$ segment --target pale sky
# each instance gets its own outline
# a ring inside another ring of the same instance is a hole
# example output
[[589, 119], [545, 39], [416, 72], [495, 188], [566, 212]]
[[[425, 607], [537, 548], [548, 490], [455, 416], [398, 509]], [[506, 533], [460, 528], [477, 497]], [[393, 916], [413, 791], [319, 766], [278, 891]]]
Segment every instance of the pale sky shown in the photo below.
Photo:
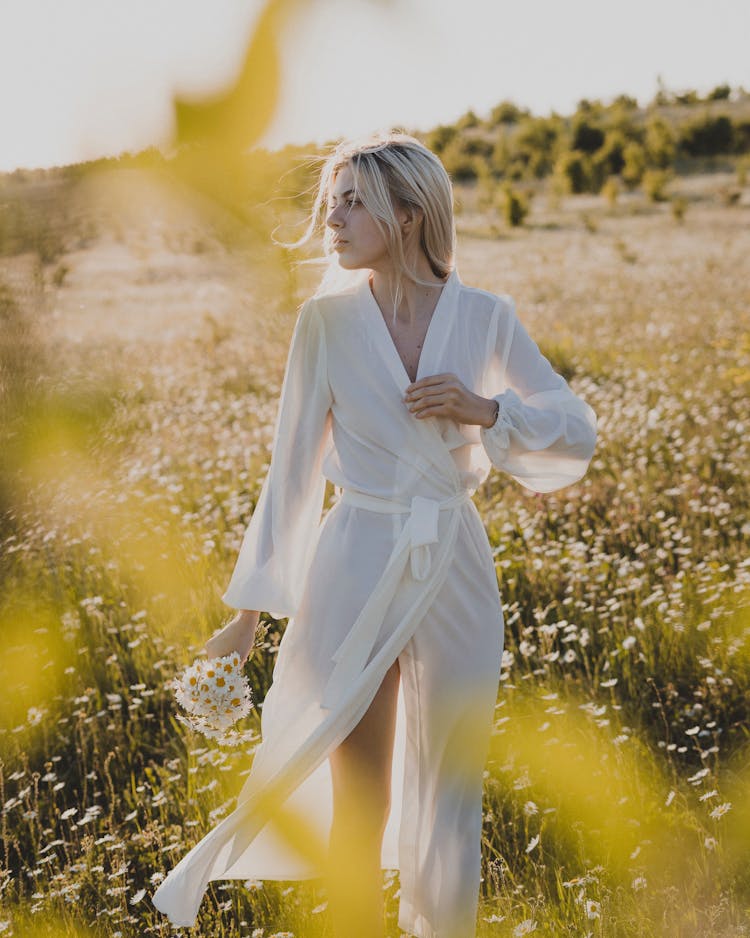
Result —
[[[724, 82], [750, 90], [750, 2], [746, 0], [511, 0], [306, 0], [282, 41], [284, 84], [279, 112], [261, 143], [272, 149], [287, 142], [310, 143], [394, 125], [420, 130], [454, 120], [471, 107], [481, 116], [507, 97], [539, 114], [570, 112], [581, 97], [608, 99], [624, 92], [645, 103], [656, 93], [658, 75], [670, 90], [694, 88], [703, 93]], [[236, 74], [255, 18], [262, 4], [257, 0], [0, 0], [0, 171], [64, 164], [168, 143], [171, 126], [171, 94], [214, 91]]]

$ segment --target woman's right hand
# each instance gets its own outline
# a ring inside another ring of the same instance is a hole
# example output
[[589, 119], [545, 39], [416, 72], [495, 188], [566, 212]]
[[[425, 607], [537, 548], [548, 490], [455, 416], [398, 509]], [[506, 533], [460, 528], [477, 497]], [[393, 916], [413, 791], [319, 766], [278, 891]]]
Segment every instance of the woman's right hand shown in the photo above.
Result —
[[260, 616], [259, 611], [251, 610], [239, 610], [235, 616], [225, 625], [214, 633], [206, 643], [205, 650], [209, 658], [219, 657], [237, 652], [240, 656], [240, 664], [244, 663], [248, 657], [254, 643]]

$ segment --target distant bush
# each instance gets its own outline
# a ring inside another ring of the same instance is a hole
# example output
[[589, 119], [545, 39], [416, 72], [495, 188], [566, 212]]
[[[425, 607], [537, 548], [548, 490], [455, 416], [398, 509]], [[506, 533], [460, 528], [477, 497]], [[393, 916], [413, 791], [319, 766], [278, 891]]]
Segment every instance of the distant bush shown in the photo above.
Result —
[[529, 210], [528, 198], [519, 192], [513, 189], [510, 185], [506, 184], [503, 188], [504, 198], [504, 214], [506, 222], [510, 227], [517, 227], [523, 225]]
[[460, 130], [478, 127], [480, 124], [480, 119], [471, 108], [456, 121], [456, 127]]
[[613, 107], [625, 110], [632, 111], [638, 109], [638, 100], [626, 94], [620, 94], [613, 100]]
[[679, 147], [686, 154], [694, 157], [727, 154], [732, 153], [734, 138], [734, 128], [731, 120], [726, 114], [716, 116], [706, 115], [690, 122], [681, 129], [679, 140]]
[[626, 185], [630, 188], [635, 188], [641, 181], [647, 166], [646, 150], [639, 144], [631, 141], [624, 149], [624, 163], [621, 176]]
[[591, 154], [595, 152], [604, 144], [605, 138], [605, 133], [602, 128], [594, 124], [585, 118], [575, 117], [572, 128], [572, 149]]
[[554, 174], [563, 184], [564, 191], [574, 194], [578, 194], [589, 191], [591, 178], [591, 161], [587, 156], [577, 151], [564, 151], [557, 159], [554, 169]]
[[610, 175], [616, 175], [621, 172], [625, 164], [624, 152], [628, 142], [622, 132], [617, 130], [607, 132], [604, 143], [594, 155], [593, 162], [603, 182]]
[[728, 84], [722, 84], [715, 87], [707, 96], [706, 100], [726, 100], [730, 97], [731, 89]]
[[647, 169], [643, 176], [642, 186], [644, 193], [651, 202], [661, 202], [667, 200], [666, 187], [671, 178], [671, 174], [668, 170], [652, 169]]
[[472, 136], [464, 138], [462, 142], [463, 152], [469, 156], [480, 157], [483, 161], [487, 161], [492, 155], [494, 148], [493, 142], [485, 136]]
[[491, 110], [489, 120], [490, 125], [495, 126], [503, 124], [517, 124], [523, 117], [528, 115], [528, 111], [520, 108], [512, 102], [507, 100], [501, 102]]
[[733, 148], [735, 153], [742, 154], [750, 153], [750, 120], [744, 120], [734, 123], [734, 144]]
[[616, 176], [610, 176], [602, 186], [601, 193], [611, 207], [615, 207], [620, 191], [620, 185]]
[[478, 174], [476, 163], [478, 158], [466, 152], [464, 143], [461, 138], [456, 137], [446, 146], [441, 155], [442, 162], [449, 175], [457, 181], [471, 181], [476, 179]]
[[556, 154], [560, 147], [564, 129], [563, 121], [557, 116], [540, 118], [524, 118], [512, 139], [513, 159], [521, 162], [527, 169], [527, 176], [533, 178], [541, 178], [547, 175], [553, 170]]
[[676, 104], [690, 106], [700, 103], [700, 97], [696, 90], [688, 90], [682, 93], [676, 93], [674, 96], [674, 101]]
[[440, 155], [445, 149], [454, 139], [458, 133], [457, 127], [453, 125], [439, 125], [427, 134], [425, 143], [427, 147], [437, 154]]
[[683, 197], [675, 197], [671, 199], [671, 208], [672, 214], [676, 222], [681, 223], [684, 221], [684, 217], [687, 209], [687, 200]]
[[651, 116], [646, 125], [645, 148], [649, 164], [657, 168], [666, 168], [672, 165], [675, 157], [676, 143], [675, 133], [670, 125], [662, 118], [658, 116]]

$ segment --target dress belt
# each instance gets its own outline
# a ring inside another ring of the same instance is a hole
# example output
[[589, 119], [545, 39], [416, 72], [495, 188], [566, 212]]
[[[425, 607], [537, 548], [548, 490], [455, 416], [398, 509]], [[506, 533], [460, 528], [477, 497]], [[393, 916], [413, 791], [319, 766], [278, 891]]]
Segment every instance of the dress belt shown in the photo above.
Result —
[[454, 508], [469, 500], [469, 492], [465, 489], [444, 500], [440, 500], [416, 495], [412, 496], [410, 504], [364, 493], [354, 489], [343, 489], [342, 502], [365, 508], [373, 511], [389, 513], [410, 513], [401, 536], [407, 531], [410, 547], [410, 560], [412, 576], [417, 580], [425, 580], [429, 574], [431, 565], [430, 544], [438, 541], [438, 523], [439, 511]]
[[381, 577], [366, 602], [353, 626], [333, 656], [335, 665], [324, 692], [322, 705], [327, 708], [333, 706], [339, 694], [353, 682], [364, 669], [409, 559], [413, 579], [424, 583], [424, 588], [408, 614], [396, 628], [406, 642], [440, 586], [438, 581], [448, 570], [447, 554], [452, 551], [458, 529], [458, 517], [452, 518], [446, 536], [446, 545], [437, 569], [433, 569], [430, 544], [438, 542], [439, 511], [457, 508], [470, 500], [470, 493], [466, 488], [443, 500], [414, 495], [409, 504], [347, 488], [343, 490], [340, 502], [374, 511], [409, 515], [394, 546]]

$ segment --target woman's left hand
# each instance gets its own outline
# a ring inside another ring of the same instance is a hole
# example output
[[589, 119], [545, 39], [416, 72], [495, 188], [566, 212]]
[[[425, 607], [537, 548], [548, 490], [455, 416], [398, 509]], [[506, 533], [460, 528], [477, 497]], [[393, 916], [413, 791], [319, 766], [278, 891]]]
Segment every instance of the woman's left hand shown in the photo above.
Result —
[[467, 388], [454, 373], [445, 373], [425, 377], [409, 385], [406, 390], [404, 401], [414, 416], [420, 419], [431, 416], [449, 418], [463, 424], [472, 424], [489, 427], [494, 423], [496, 410], [494, 401], [475, 394]]

